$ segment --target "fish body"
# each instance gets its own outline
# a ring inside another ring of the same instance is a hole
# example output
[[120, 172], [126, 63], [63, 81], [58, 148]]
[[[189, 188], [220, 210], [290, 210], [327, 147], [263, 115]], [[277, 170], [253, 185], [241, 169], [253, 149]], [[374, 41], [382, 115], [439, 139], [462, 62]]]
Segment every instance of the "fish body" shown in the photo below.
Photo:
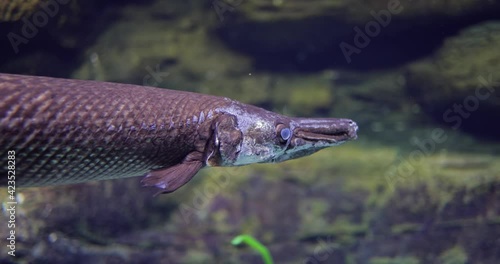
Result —
[[[291, 118], [227, 98], [180, 91], [124, 84], [5, 74], [0, 75], [0, 164], [8, 164], [8, 153], [15, 153], [16, 186], [38, 186], [74, 183], [145, 175], [142, 181], [145, 186], [156, 186], [164, 192], [172, 192], [186, 183], [204, 166], [236, 166], [261, 162], [278, 162], [310, 154], [322, 148], [338, 144], [356, 138], [357, 125], [349, 119], [323, 119]], [[0, 175], [7, 175], [6, 166], [2, 166]], [[1, 178], [0, 185], [7, 185], [6, 177]]]

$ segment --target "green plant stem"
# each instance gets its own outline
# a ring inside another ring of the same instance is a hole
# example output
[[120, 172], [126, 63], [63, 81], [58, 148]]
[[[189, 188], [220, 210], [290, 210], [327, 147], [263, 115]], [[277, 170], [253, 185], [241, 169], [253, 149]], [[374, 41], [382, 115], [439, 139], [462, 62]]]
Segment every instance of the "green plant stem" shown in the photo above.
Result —
[[249, 235], [237, 235], [231, 242], [231, 244], [235, 246], [242, 244], [240, 243], [244, 243], [246, 244], [258, 252], [259, 252], [265, 264], [272, 264], [274, 263], [271, 255], [269, 251], [266, 246], [265, 246], [253, 237]]

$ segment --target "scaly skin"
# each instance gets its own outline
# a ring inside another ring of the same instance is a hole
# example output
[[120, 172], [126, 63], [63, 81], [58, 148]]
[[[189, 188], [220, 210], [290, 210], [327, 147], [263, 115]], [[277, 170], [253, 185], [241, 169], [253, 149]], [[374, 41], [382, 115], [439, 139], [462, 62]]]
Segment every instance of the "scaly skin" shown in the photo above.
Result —
[[309, 155], [323, 148], [335, 146], [356, 138], [357, 125], [352, 120], [331, 118], [292, 118], [226, 98], [179, 91], [123, 84], [15, 75], [0, 74], [0, 176], [0, 185], [12, 184], [7, 182], [9, 153], [15, 152], [15, 186], [38, 186], [91, 181], [145, 175], [142, 181], [145, 186], [156, 186], [164, 192], [172, 192], [184, 185], [204, 166], [236, 166], [264, 162], [279, 162]]
[[[133, 85], [27, 76], [0, 74], [0, 153], [1, 175], [6, 175], [7, 151], [14, 150], [16, 154], [16, 186], [36, 186], [66, 183], [73, 183], [143, 175], [152, 170], [168, 167], [180, 163], [187, 154], [205, 146], [197, 146], [198, 129], [215, 117], [214, 113], [209, 116], [210, 110], [228, 104], [229, 100], [219, 97]], [[4, 186], [8, 177], [1, 177], [0, 181]], [[203, 111], [204, 122], [198, 122]]]

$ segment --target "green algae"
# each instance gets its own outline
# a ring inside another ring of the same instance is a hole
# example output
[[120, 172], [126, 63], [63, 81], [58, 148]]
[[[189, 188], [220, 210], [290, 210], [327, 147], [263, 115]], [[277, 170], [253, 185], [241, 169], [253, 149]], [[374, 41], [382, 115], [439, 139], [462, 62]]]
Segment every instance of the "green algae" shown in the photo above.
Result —
[[412, 257], [396, 257], [392, 258], [386, 257], [375, 257], [371, 259], [370, 260], [369, 264], [418, 264], [422, 263], [416, 258]]
[[391, 227], [391, 232], [396, 235], [408, 233], [413, 233], [418, 231], [422, 228], [422, 224], [418, 223], [404, 223], [402, 224], [396, 224]]
[[438, 262], [444, 264], [464, 264], [468, 263], [468, 257], [466, 252], [463, 247], [459, 246], [455, 246], [447, 250], [441, 254], [438, 258]]
[[301, 218], [301, 230], [298, 231], [299, 236], [306, 236], [310, 234], [317, 234], [323, 232], [329, 228], [329, 224], [325, 216], [325, 215], [331, 205], [328, 202], [322, 199], [306, 199], [302, 200], [298, 206], [298, 212]]
[[183, 263], [187, 263], [200, 264], [212, 262], [213, 258], [206, 250], [190, 249], [189, 249], [183, 259]]
[[38, 0], [25, 0], [23, 1], [2, 1], [0, 4], [0, 21], [4, 22], [11, 21], [15, 21], [19, 20], [24, 17], [28, 17], [38, 10], [42, 1]]

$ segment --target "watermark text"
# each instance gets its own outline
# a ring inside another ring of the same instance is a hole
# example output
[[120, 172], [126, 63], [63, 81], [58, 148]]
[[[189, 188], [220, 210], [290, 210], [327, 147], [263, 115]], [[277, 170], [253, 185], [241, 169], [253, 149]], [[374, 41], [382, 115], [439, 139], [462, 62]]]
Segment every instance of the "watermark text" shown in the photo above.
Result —
[[8, 179], [7, 183], [8, 201], [4, 205], [4, 210], [7, 214], [8, 218], [7, 227], [9, 231], [7, 241], [8, 254], [15, 257], [16, 247], [16, 208], [17, 204], [16, 197], [16, 158], [14, 149], [7, 152], [7, 175], [3, 175]]

